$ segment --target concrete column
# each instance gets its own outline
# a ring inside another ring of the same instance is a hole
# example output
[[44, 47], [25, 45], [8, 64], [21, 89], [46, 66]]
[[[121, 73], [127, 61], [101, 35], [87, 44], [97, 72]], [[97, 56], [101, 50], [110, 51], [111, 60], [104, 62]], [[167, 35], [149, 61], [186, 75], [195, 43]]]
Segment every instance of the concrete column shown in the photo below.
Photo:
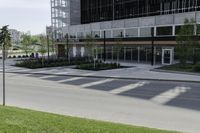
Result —
[[174, 57], [175, 59], [174, 55], [175, 57], [175, 51], [173, 47], [172, 50], [172, 64], [174, 64], [174, 59], [175, 61]]
[[147, 48], [145, 49], [146, 55], [146, 64], [148, 61], [148, 49]]
[[141, 29], [139, 27], [138, 29], [138, 37], [140, 37], [140, 33]]
[[98, 47], [96, 45], [96, 59], [100, 58], [98, 56]]
[[133, 61], [133, 48], [131, 48], [131, 61]]
[[101, 60], [103, 60], [103, 48], [101, 46]]
[[113, 45], [112, 47], [112, 63], [114, 59], [114, 58], [113, 55], [114, 57], [113, 49]]
[[126, 47], [124, 47], [124, 61], [126, 61]]
[[138, 47], [138, 63], [140, 63], [140, 47]]
[[157, 49], [155, 45], [154, 50], [154, 66], [156, 63], [156, 61]]
[[106, 54], [106, 60], [108, 60], [108, 56], [107, 53], [108, 55], [107, 50], [108, 50], [107, 48], [105, 52], [106, 52], [105, 56]]
[[175, 36], [176, 32], [175, 34], [175, 25], [173, 25], [173, 29], [172, 33], [173, 31], [172, 35]]
[[77, 55], [77, 49], [75, 45], [73, 48], [73, 57], [76, 57]]

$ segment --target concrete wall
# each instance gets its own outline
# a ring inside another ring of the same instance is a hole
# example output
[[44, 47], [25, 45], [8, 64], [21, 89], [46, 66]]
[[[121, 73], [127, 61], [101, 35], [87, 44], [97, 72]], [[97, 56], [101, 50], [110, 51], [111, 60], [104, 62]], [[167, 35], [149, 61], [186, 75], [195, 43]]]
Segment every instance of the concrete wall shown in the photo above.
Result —
[[136, 27], [140, 29], [142, 27], [147, 27], [166, 26], [171, 26], [184, 24], [185, 19], [195, 19], [199, 24], [200, 22], [200, 12], [188, 12], [190, 13], [185, 13], [166, 15], [155, 16], [149, 17], [145, 17], [129, 19], [119, 20], [102, 22], [86, 24], [80, 25], [82, 24], [77, 25], [73, 25], [69, 27], [69, 32], [85, 32], [98, 31], [111, 29], [124, 29]]

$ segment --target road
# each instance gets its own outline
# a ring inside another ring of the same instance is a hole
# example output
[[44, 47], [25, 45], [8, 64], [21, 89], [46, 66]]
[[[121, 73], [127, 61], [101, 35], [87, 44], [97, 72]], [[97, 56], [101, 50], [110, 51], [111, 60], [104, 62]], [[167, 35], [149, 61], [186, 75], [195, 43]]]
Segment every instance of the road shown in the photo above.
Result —
[[[7, 80], [6, 99], [7, 105], [55, 113], [86, 118], [109, 121], [144, 126], [163, 129], [174, 130], [192, 133], [197, 133], [200, 129], [199, 122], [200, 124], [200, 83], [169, 82], [159, 81], [132, 80], [114, 79], [93, 78], [83, 77], [56, 76], [50, 75], [26, 74], [13, 74], [9, 73], [6, 78]], [[0, 90], [0, 102], [2, 102], [2, 90]], [[2, 74], [0, 80], [2, 85]]]

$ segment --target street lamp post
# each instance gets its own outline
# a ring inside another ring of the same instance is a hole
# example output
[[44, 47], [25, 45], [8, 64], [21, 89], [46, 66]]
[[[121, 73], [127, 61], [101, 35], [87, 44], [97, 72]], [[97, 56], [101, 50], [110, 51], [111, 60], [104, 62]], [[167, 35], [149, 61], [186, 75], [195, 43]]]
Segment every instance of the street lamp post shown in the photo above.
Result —
[[3, 106], [5, 106], [5, 45], [3, 42], [2, 46], [3, 46], [2, 52], [2, 56], [3, 68]]

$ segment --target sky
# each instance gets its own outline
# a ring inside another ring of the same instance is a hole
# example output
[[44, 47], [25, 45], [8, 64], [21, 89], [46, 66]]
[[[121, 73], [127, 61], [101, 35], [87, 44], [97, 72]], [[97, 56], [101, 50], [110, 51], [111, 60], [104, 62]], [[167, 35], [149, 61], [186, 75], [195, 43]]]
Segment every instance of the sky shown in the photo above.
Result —
[[15, 29], [25, 32], [30, 31], [32, 35], [37, 34], [45, 33], [45, 27], [50, 25], [51, 20], [50, 15], [50, 0], [0, 0], [0, 27], [4, 26], [5, 25], [9, 25], [9, 28], [11, 29]]

